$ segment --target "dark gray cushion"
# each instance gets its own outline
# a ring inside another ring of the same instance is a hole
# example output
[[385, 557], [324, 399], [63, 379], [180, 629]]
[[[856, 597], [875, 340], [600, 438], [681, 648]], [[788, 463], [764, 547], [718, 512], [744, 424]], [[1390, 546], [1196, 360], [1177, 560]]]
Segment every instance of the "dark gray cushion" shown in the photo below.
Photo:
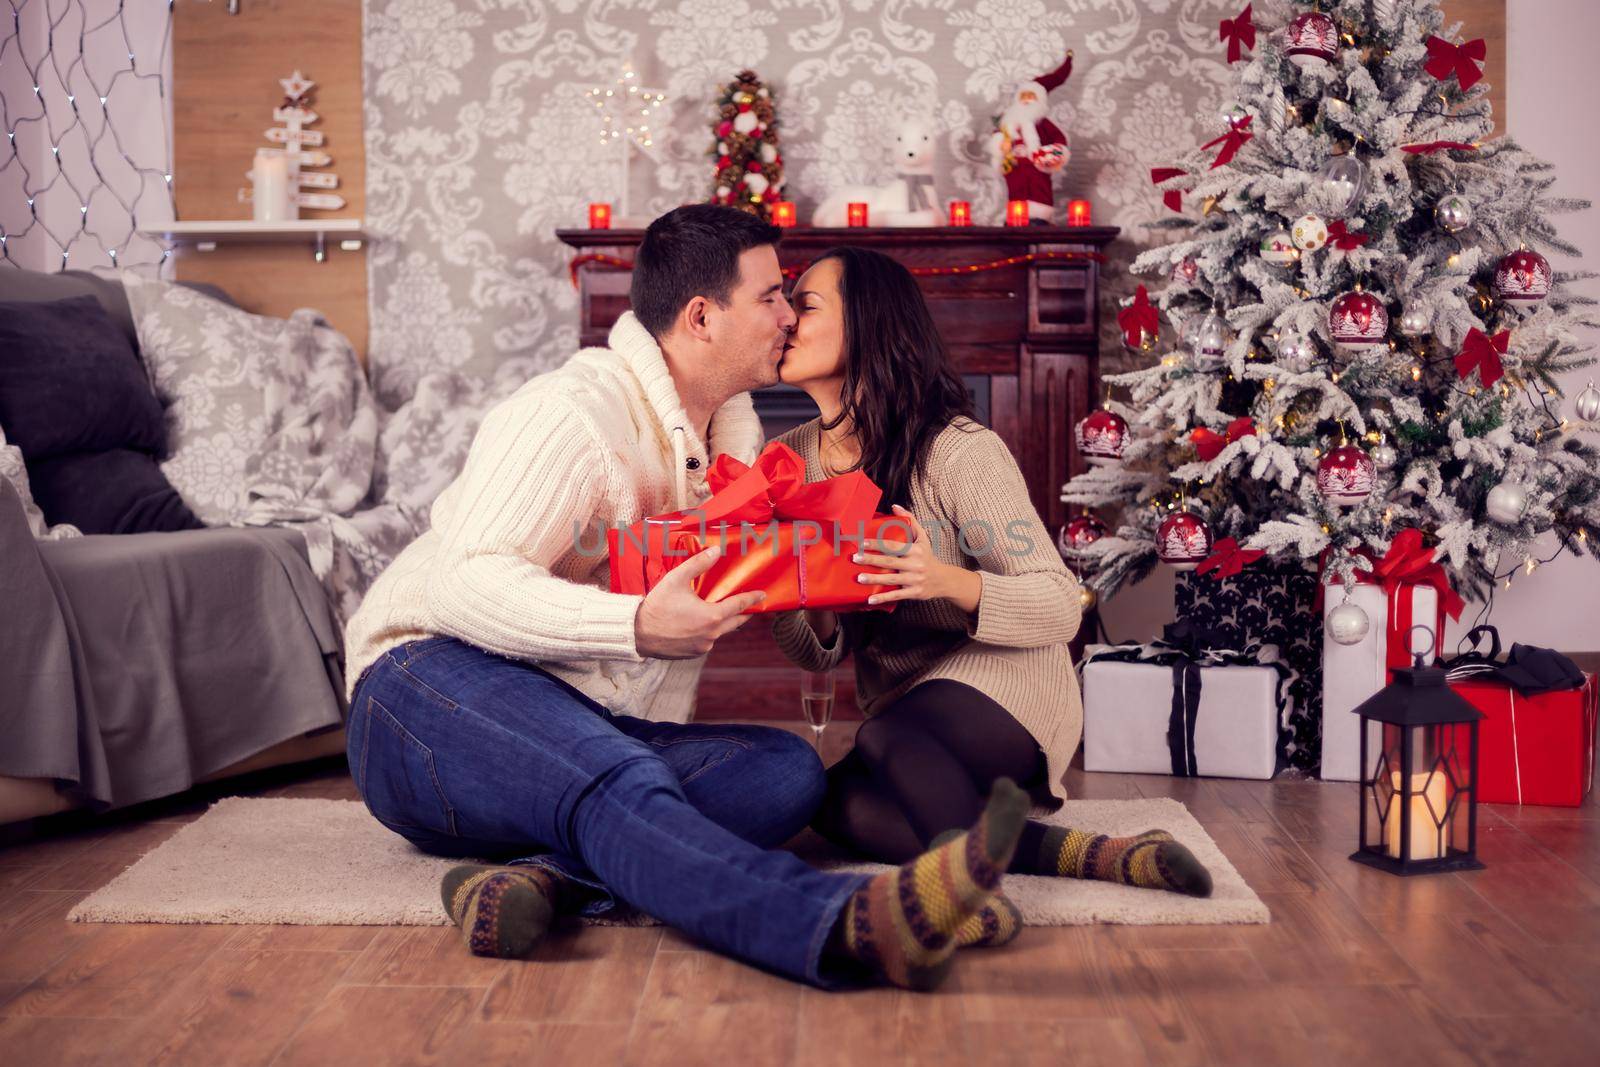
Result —
[[0, 303], [0, 423], [10, 444], [18, 446], [29, 463], [59, 455], [124, 448], [160, 455], [166, 446], [163, 410], [136, 352], [96, 298], [86, 295], [48, 303]]
[[27, 464], [34, 498], [49, 523], [70, 523], [86, 534], [117, 534], [199, 529], [205, 525], [192, 513], [149, 454], [123, 449], [114, 449], [95, 453], [69, 454]]

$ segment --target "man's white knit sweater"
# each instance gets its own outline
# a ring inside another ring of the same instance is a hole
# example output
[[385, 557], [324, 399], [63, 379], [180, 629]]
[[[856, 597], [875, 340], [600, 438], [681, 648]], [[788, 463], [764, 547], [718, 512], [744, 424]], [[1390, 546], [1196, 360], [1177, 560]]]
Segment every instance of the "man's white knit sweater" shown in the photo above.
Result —
[[703, 659], [669, 661], [641, 658], [635, 648], [634, 620], [642, 597], [611, 594], [604, 529], [704, 502], [709, 461], [724, 451], [749, 464], [763, 443], [760, 423], [748, 394], [737, 395], [716, 411], [709, 426], [709, 452], [686, 414], [660, 349], [630, 311], [615, 323], [605, 348], [585, 348], [558, 370], [536, 377], [484, 416], [461, 474], [439, 496], [431, 509], [431, 528], [407, 547], [379, 577], [346, 628], [347, 684], [352, 698], [361, 673], [385, 651], [404, 642], [437, 635], [451, 636], [500, 655], [536, 664], [615, 712], [662, 720], [687, 721]]

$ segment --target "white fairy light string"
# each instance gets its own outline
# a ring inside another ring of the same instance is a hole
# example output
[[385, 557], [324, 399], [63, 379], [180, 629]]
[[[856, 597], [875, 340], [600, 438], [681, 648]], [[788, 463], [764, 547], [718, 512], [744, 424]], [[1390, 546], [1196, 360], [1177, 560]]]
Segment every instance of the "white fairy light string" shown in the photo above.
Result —
[[[21, 267], [20, 246], [42, 240], [45, 264], [51, 268], [160, 266], [171, 254], [160, 240], [139, 233], [141, 207], [149, 213], [148, 192], [153, 188], [169, 219], [175, 216], [165, 71], [171, 45], [173, 0], [164, 0], [160, 46], [155, 55], [137, 55], [128, 23], [129, 0], [117, 0], [114, 12], [99, 17], [110, 4], [76, 0], [10, 0], [10, 24], [0, 29], [0, 125], [7, 137], [0, 149], [0, 186], [23, 192], [21, 224], [11, 215], [0, 215], [0, 262]], [[161, 109], [161, 145], [125, 143], [111, 112], [117, 100], [130, 97], [141, 83], [153, 83]], [[25, 46], [24, 23], [32, 31], [37, 19], [44, 19], [44, 50], [32, 57]], [[107, 54], [127, 57], [107, 73], [102, 61]], [[43, 211], [47, 204], [69, 199], [75, 209]], [[107, 197], [116, 207], [100, 204]]]
[[598, 86], [588, 89], [588, 97], [601, 115], [602, 123], [598, 136], [602, 146], [619, 146], [621, 153], [620, 166], [619, 215], [629, 216], [630, 192], [630, 159], [632, 147], [636, 147], [648, 158], [659, 161], [649, 123], [653, 111], [664, 110], [665, 94], [661, 90], [642, 86], [630, 61], [625, 61], [615, 83], [611, 86]]

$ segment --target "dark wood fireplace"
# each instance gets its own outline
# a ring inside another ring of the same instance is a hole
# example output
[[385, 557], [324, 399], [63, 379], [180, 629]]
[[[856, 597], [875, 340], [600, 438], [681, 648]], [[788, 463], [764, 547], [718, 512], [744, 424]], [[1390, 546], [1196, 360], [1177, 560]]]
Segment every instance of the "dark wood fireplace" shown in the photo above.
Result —
[[[780, 261], [792, 280], [818, 254], [839, 244], [856, 244], [881, 250], [921, 273], [918, 278], [958, 368], [972, 392], [979, 417], [1006, 441], [1017, 459], [1042, 519], [1053, 534], [1068, 517], [1059, 497], [1062, 484], [1082, 467], [1071, 430], [1093, 407], [1097, 393], [1100, 255], [1120, 231], [1107, 227], [1005, 227], [820, 229], [800, 227], [788, 230], [779, 248]], [[765, 619], [756, 619], [720, 642], [708, 662], [699, 692], [699, 718], [798, 718], [798, 673], [776, 654]], [[602, 345], [614, 320], [626, 309], [630, 275], [626, 266], [601, 260], [582, 263], [577, 273], [580, 290], [580, 343]], [[813, 417], [816, 412], [803, 392], [779, 385], [754, 395], [769, 438]], [[630, 263], [643, 232], [638, 230], [561, 230], [556, 235], [579, 255], [593, 254]], [[849, 669], [840, 675], [839, 716], [855, 713]]]

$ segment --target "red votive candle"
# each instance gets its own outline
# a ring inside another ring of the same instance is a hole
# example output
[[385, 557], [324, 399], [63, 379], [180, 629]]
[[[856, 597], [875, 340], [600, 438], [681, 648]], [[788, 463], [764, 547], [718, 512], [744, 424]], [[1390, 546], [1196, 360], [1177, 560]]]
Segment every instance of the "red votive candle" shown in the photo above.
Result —
[[971, 212], [970, 203], [966, 201], [952, 200], [949, 204], [949, 224], [954, 227], [971, 226]]
[[1029, 211], [1028, 202], [1023, 200], [1012, 200], [1007, 203], [1006, 216], [1006, 225], [1011, 226], [1025, 226], [1029, 224]]
[[591, 229], [609, 229], [611, 224], [611, 205], [607, 203], [590, 203], [589, 208], [589, 225]]
[[1068, 209], [1068, 222], [1070, 226], [1092, 226], [1092, 215], [1090, 201], [1082, 199], [1071, 200]]
[[778, 201], [773, 205], [772, 220], [773, 224], [782, 228], [790, 228], [796, 226], [796, 215], [794, 202]]
[[864, 202], [850, 202], [847, 207], [848, 226], [853, 227], [868, 227], [868, 204]]

